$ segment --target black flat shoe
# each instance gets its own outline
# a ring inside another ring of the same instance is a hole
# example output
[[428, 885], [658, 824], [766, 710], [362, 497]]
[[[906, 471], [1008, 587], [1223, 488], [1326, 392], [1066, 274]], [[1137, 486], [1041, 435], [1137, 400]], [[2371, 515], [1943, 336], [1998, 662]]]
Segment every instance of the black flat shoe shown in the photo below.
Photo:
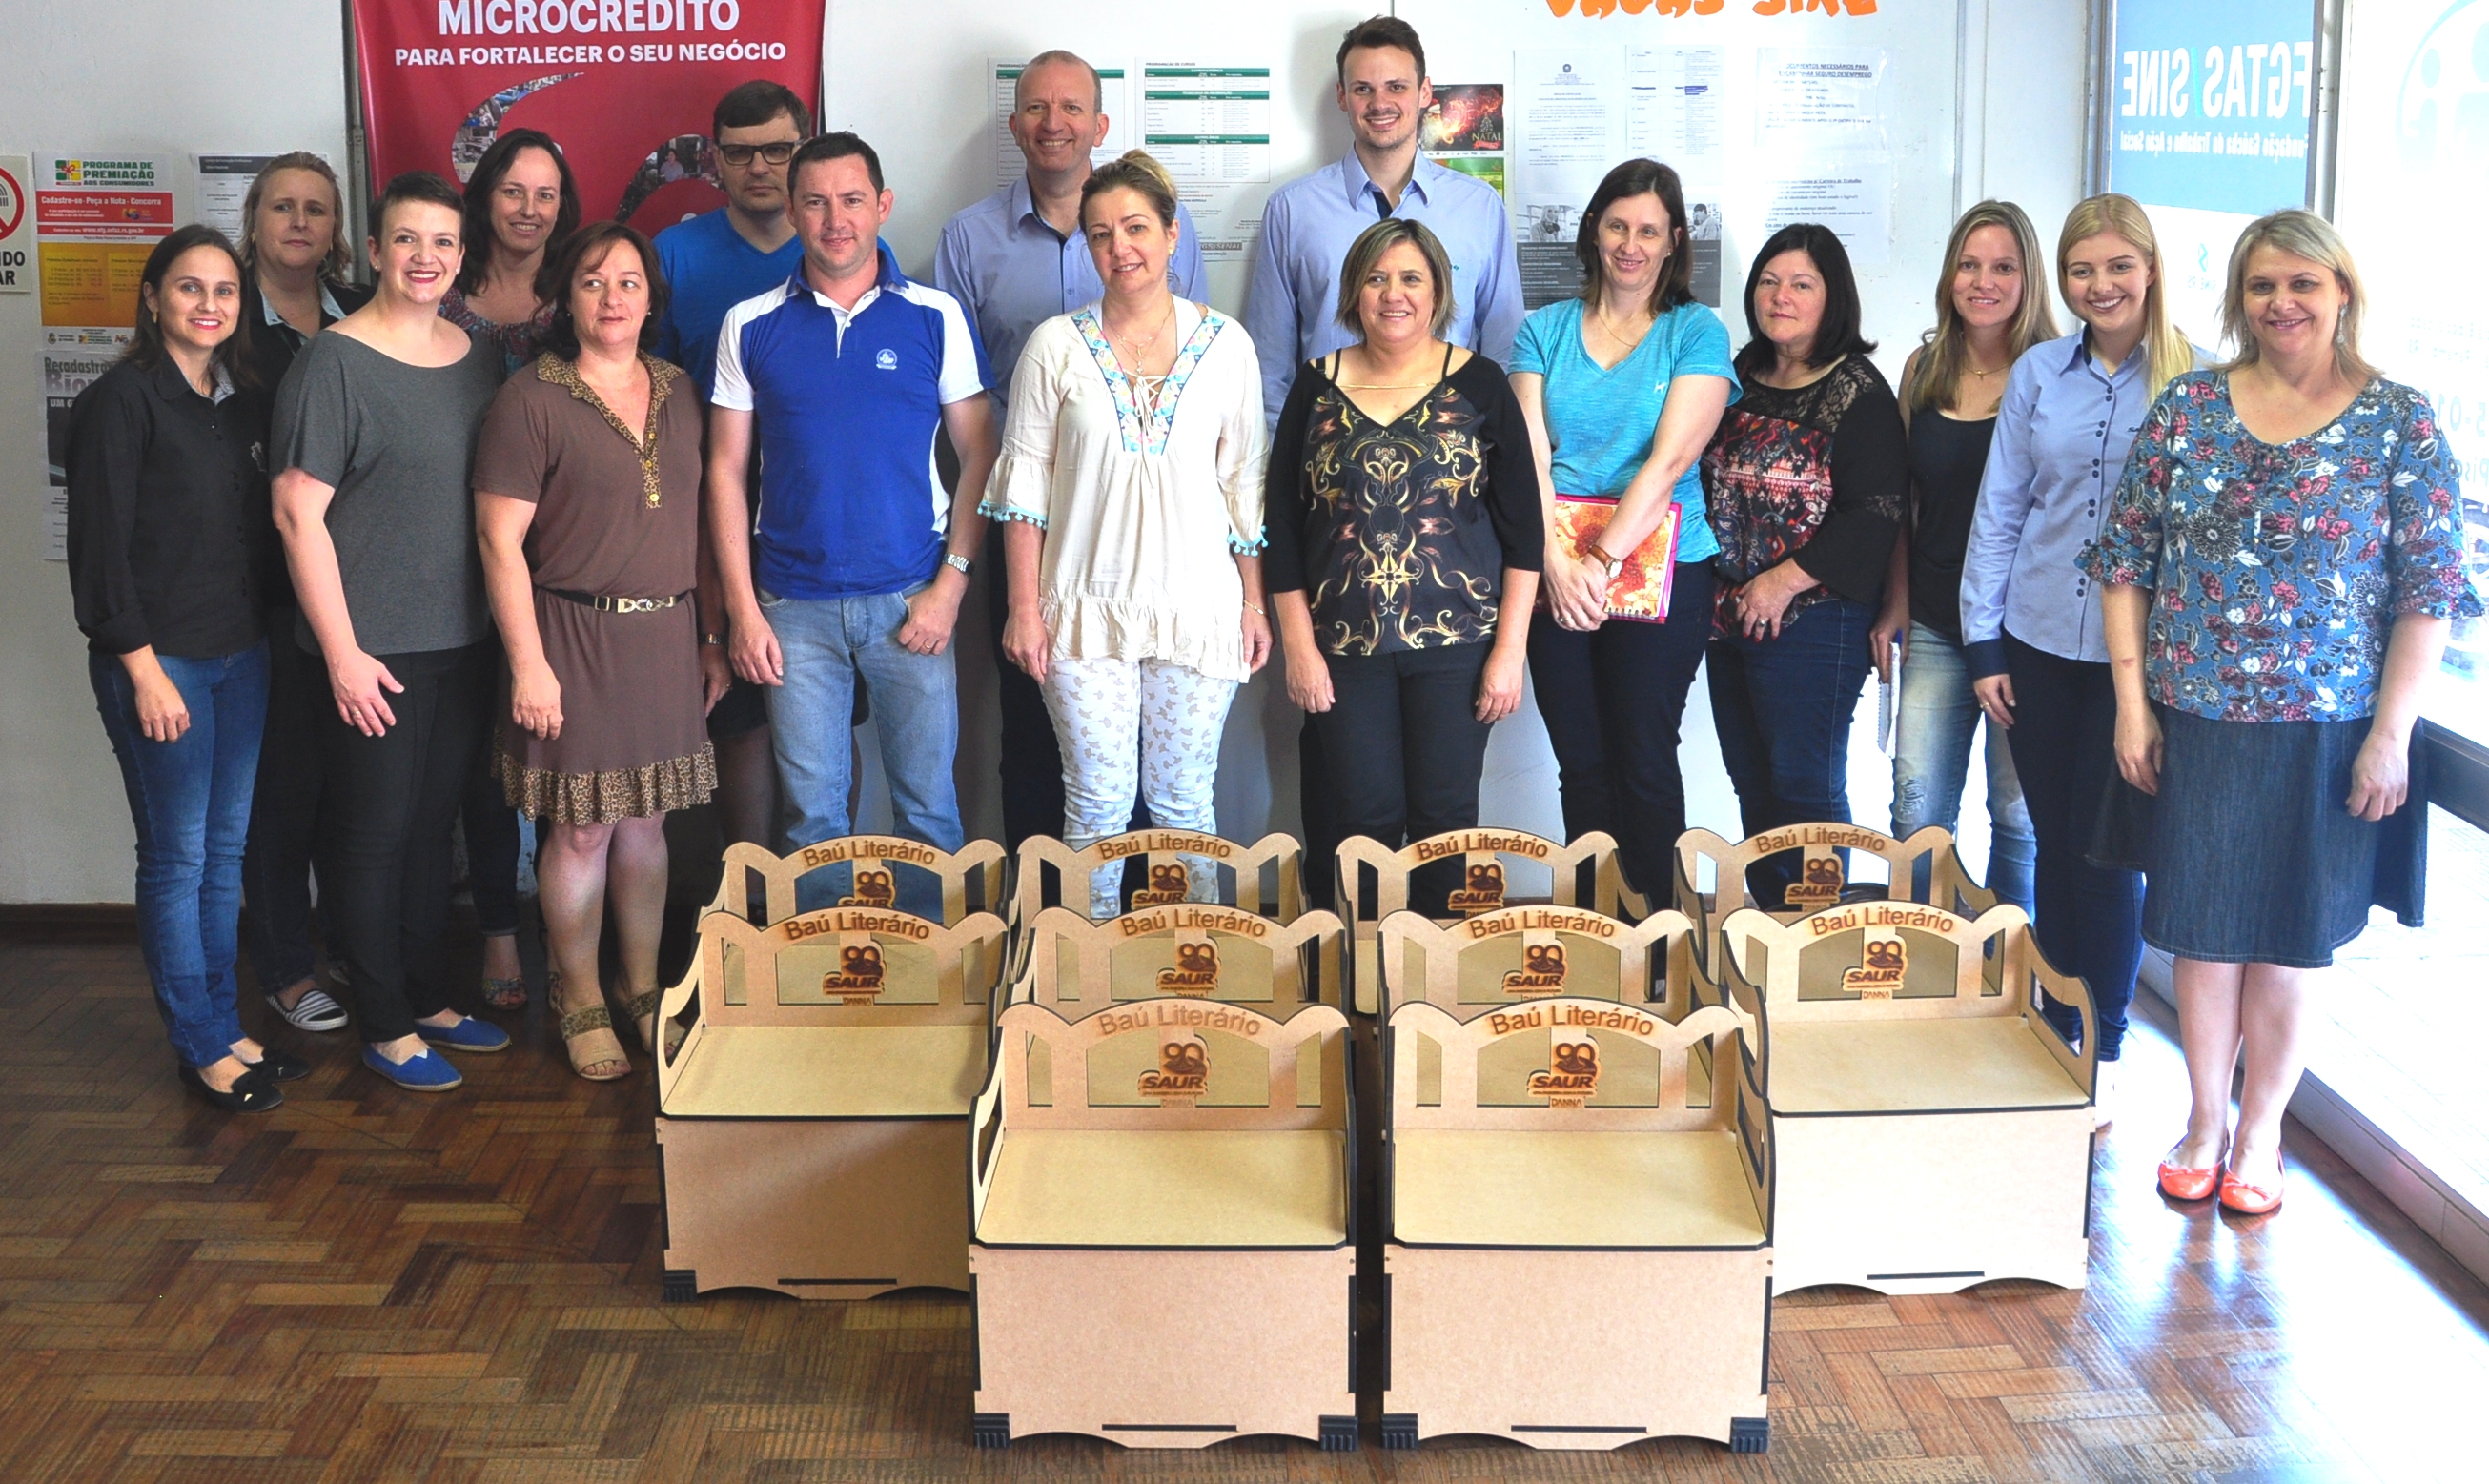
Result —
[[272, 1082], [278, 1083], [293, 1081], [307, 1077], [313, 1070], [312, 1065], [301, 1059], [270, 1047], [263, 1047], [262, 1060], [246, 1064], [252, 1071]]
[[262, 1112], [280, 1106], [284, 1100], [282, 1093], [255, 1068], [239, 1076], [229, 1091], [219, 1092], [209, 1085], [195, 1069], [182, 1067], [179, 1073], [181, 1081], [213, 1106], [228, 1112]]

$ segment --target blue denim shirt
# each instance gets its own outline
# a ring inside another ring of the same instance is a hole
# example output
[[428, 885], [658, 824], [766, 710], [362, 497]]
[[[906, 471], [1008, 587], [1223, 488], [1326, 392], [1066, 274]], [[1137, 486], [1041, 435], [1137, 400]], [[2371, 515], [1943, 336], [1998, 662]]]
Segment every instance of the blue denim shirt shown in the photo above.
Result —
[[1454, 313], [1444, 337], [1506, 365], [1524, 314], [1516, 249], [1503, 198], [1491, 186], [1419, 156], [1396, 210], [1388, 206], [1352, 148], [1346, 157], [1273, 190], [1267, 202], [1243, 322], [1261, 360], [1266, 419], [1274, 428], [1298, 366], [1359, 341], [1359, 334], [1337, 323], [1338, 274], [1349, 249], [1360, 233], [1387, 214], [1421, 221], [1439, 238], [1453, 266]]
[[2003, 398], [1964, 557], [1960, 593], [1964, 652], [1974, 679], [2005, 672], [2004, 631], [2036, 648], [2067, 658], [2104, 664], [2107, 660], [2097, 583], [2077, 565], [2086, 546], [2099, 537], [2127, 457], [2149, 403], [2146, 348], [2139, 344], [2113, 374], [2103, 371], [2088, 350], [2088, 329], [2030, 348], [2014, 365]]
[[[1037, 213], [1025, 175], [952, 216], [937, 242], [932, 283], [960, 301], [989, 359], [988, 387], [1000, 408], [1007, 406], [1012, 378], [1030, 333], [1041, 324], [1101, 299], [1103, 288], [1084, 236], [1061, 234]], [[1168, 282], [1176, 296], [1197, 301], [1205, 298], [1206, 284], [1198, 235], [1188, 212], [1178, 203], [1179, 239], [1168, 264]]]

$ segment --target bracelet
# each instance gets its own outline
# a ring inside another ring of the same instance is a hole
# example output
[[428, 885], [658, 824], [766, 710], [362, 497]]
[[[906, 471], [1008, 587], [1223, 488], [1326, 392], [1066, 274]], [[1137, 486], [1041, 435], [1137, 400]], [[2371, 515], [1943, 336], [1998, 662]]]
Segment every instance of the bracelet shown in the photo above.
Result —
[[1243, 605], [1245, 609], [1254, 613], [1258, 615], [1267, 617], [1266, 610], [1261, 606], [1248, 601], [1244, 601]]
[[701, 635], [700, 642], [701, 646], [724, 646], [726, 641], [724, 635], [712, 632], [707, 632]]

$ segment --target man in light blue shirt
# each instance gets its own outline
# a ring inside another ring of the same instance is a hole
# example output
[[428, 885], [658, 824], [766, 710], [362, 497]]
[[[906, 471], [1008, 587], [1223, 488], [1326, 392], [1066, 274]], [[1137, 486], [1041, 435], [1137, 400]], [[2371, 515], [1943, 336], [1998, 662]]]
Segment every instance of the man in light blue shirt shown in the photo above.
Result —
[[1504, 201], [1495, 188], [1418, 155], [1419, 122], [1433, 101], [1421, 43], [1413, 26], [1394, 17], [1376, 16], [1350, 29], [1337, 51], [1335, 99], [1352, 125], [1355, 146], [1342, 159], [1273, 190], [1267, 203], [1244, 320], [1263, 367], [1266, 417], [1274, 426], [1297, 366], [1357, 340], [1336, 319], [1339, 269], [1350, 245], [1366, 227], [1387, 214], [1423, 221], [1441, 241], [1452, 262], [1455, 311], [1445, 337], [1502, 363], [1507, 359], [1524, 312], [1516, 252]]
[[[950, 218], [937, 244], [932, 282], [963, 306], [987, 354], [998, 422], [1007, 409], [1011, 379], [1028, 336], [1040, 324], [1100, 299], [1103, 289], [1078, 220], [1081, 191], [1092, 172], [1092, 155], [1108, 132], [1100, 76], [1090, 64], [1069, 51], [1049, 50], [1028, 61], [1016, 80], [1010, 129], [1027, 163], [1024, 175]], [[1061, 757], [1039, 684], [1010, 663], [997, 663], [1002, 740], [1000, 765], [1005, 843], [1014, 852], [1028, 835], [1061, 835], [1064, 810]], [[1179, 204], [1177, 244], [1168, 264], [1169, 286], [1181, 298], [1200, 301], [1205, 292], [1202, 259], [1192, 219]], [[1009, 601], [998, 531], [988, 542], [983, 564], [993, 573], [988, 614], [996, 654]]]

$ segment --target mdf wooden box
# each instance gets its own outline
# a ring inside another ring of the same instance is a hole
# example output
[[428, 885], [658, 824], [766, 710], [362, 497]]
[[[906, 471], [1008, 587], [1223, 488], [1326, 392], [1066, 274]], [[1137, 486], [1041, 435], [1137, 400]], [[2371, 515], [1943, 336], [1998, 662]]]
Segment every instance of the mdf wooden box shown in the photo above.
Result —
[[[1939, 827], [1928, 826], [1903, 841], [1861, 825], [1808, 822], [1760, 833], [1733, 844], [1710, 830], [1691, 829], [1679, 837], [1676, 849], [1675, 906], [1702, 928], [1701, 949], [1706, 972], [1717, 973], [1720, 927], [1737, 910], [1759, 909], [1750, 894], [1747, 870], [1769, 856], [1802, 851], [1797, 882], [1790, 888], [1788, 906], [1772, 914], [1785, 923], [1854, 897], [1874, 896], [1936, 905], [1961, 917], [1978, 917], [2000, 899], [1977, 881], [1960, 860], [1953, 835]], [[1841, 854], [1845, 849], [1884, 860], [1890, 877], [1887, 883], [1852, 883]]]
[[1613, 838], [1600, 832], [1588, 833], [1568, 845], [1522, 831], [1476, 828], [1437, 835], [1393, 851], [1369, 837], [1352, 837], [1342, 842], [1335, 860], [1335, 901], [1349, 928], [1352, 953], [1350, 973], [1355, 1008], [1361, 1016], [1386, 1014], [1381, 995], [1383, 975], [1378, 959], [1381, 925], [1393, 914], [1410, 910], [1411, 877], [1420, 869], [1456, 857], [1462, 862], [1462, 886], [1451, 895], [1445, 923], [1494, 913], [1528, 900], [1506, 890], [1518, 872], [1541, 868], [1551, 873], [1551, 902], [1626, 921], [1638, 921], [1648, 914], [1648, 902], [1626, 886]]
[[1166, 997], [1108, 1007], [1070, 1023], [1043, 1004], [1014, 1004], [1001, 1014], [994, 1076], [974, 1108], [972, 1271], [977, 1352], [974, 1439], [987, 1447], [1044, 1432], [1082, 1433], [1131, 1446], [1198, 1447], [1239, 1435], [1278, 1434], [1319, 1441], [1328, 1450], [1356, 1447], [1350, 1080], [1345, 1017], [1335, 1007], [1304, 1006], [1283, 1022], [1245, 1005]]
[[[1464, 1020], [1422, 1001], [1397, 1007], [1388, 1023], [1390, 1107], [1386, 1160], [1387, 1375], [1382, 1422], [1386, 1447], [1414, 1447], [1425, 1437], [1484, 1433], [1541, 1448], [1614, 1448], [1655, 1436], [1701, 1436], [1750, 1453], [1765, 1449], [1774, 1172], [1770, 1122], [1758, 1091], [1742, 1077], [1707, 1074], [1737, 1066], [1738, 1020], [1717, 1006], [1672, 1024], [1640, 1006], [1567, 996], [1515, 1004]], [[1488, 1070], [1491, 1052], [1519, 1053], [1537, 1068], [1517, 1091]], [[1630, 1057], [1652, 1070], [1620, 1088], [1615, 1072]], [[1440, 1073], [1419, 1074], [1430, 1048]]]
[[990, 999], [1003, 958], [1004, 923], [991, 913], [973, 913], [950, 928], [891, 910], [832, 907], [760, 928], [727, 910], [703, 916], [695, 964], [660, 1006], [666, 1022], [690, 1015], [687, 1035], [658, 1060], [656, 1135], [667, 1224], [665, 1297], [677, 1299], [727, 1287], [764, 1287], [803, 1298], [857, 1298], [913, 1285], [966, 1289], [967, 1203], [958, 1172], [967, 1156], [969, 1105], [987, 1076]]
[[1107, 1004], [1165, 996], [1212, 999], [1254, 1005], [1282, 1019], [1303, 1003], [1341, 1005], [1344, 991], [1344, 930], [1338, 918], [1328, 911], [1309, 911], [1285, 924], [1233, 907], [1184, 902], [1144, 908], [1100, 923], [1071, 908], [1047, 907], [1037, 912], [1018, 958], [1022, 969], [997, 1007], [1025, 1001], [1046, 1005], [1068, 1017], [1077, 1017]]
[[1086, 917], [1092, 872], [1115, 865], [1139, 868], [1122, 904], [1127, 912], [1184, 902], [1224, 904], [1280, 923], [1292, 922], [1305, 910], [1302, 846], [1291, 837], [1275, 832], [1248, 845], [1197, 832], [1152, 829], [1114, 836], [1076, 850], [1053, 837], [1032, 836], [1022, 842], [1012, 871], [1009, 920], [1014, 941], [1013, 980], [1018, 977], [1022, 940], [1042, 910], [1059, 906]]
[[[837, 906], [894, 909], [901, 884], [909, 872], [924, 872], [938, 883], [942, 899], [941, 924], [954, 927], [977, 910], [1000, 915], [1007, 908], [1005, 856], [1001, 844], [989, 840], [971, 841], [958, 852], [946, 852], [915, 841], [894, 836], [850, 836], [820, 842], [780, 857], [754, 843], [738, 842], [727, 846], [719, 895], [706, 910], [727, 912], [767, 926], [796, 915], [797, 882], [815, 871], [849, 868], [847, 885]], [[751, 876], [756, 873], [763, 882], [763, 913], [757, 919], [751, 909]]]
[[[1868, 899], [1784, 923], [1755, 909], [1736, 912], [1726, 921], [1719, 990], [1748, 1028], [1754, 1077], [1771, 1112], [1777, 1161], [1776, 1270], [1781, 1292], [1834, 1282], [1897, 1294], [1951, 1293], [1988, 1280], [2017, 1276], [2078, 1289], [2086, 1280], [2095, 1065], [2091, 995], [2082, 980], [2057, 971], [2040, 952], [2019, 907], [2001, 903], [1972, 921], [1929, 905]], [[2084, 1050], [2075, 1053], [2037, 1012], [2042, 992], [2079, 1011]]]

